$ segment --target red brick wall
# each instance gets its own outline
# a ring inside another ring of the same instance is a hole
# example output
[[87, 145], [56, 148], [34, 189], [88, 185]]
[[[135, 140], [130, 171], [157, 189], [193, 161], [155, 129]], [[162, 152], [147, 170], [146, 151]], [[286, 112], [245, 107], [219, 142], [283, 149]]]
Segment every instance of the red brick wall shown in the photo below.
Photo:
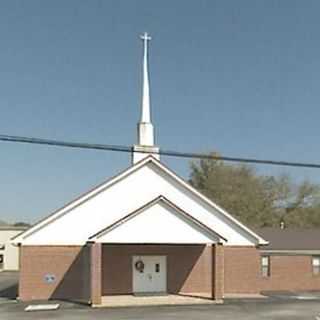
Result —
[[132, 293], [132, 255], [167, 255], [167, 288], [169, 293], [181, 293], [190, 294], [195, 293], [210, 296], [212, 289], [212, 249], [210, 245], [209, 247], [198, 245], [183, 246], [175, 245], [103, 245], [102, 263], [103, 267], [102, 272], [102, 294], [104, 295]]
[[246, 293], [251, 294], [260, 292], [259, 284], [260, 276], [260, 255], [258, 249], [254, 247], [236, 246], [224, 246], [224, 291], [226, 294], [231, 293]]
[[231, 247], [225, 246], [224, 251], [225, 263], [224, 268], [225, 288], [224, 290], [226, 294], [231, 293], [258, 293], [262, 291], [278, 291], [289, 290], [293, 291], [306, 290], [320, 290], [320, 276], [314, 276], [312, 273], [312, 256], [304, 256], [272, 255], [270, 258], [270, 277], [262, 277], [261, 272], [260, 255], [260, 251], [253, 247]]
[[[254, 247], [223, 246], [216, 257], [222, 262], [219, 273], [214, 267], [214, 251], [211, 246], [190, 245], [192, 246], [164, 245], [157, 246], [149, 245], [102, 245], [102, 295], [132, 293], [132, 272], [131, 261], [133, 255], [167, 255], [167, 262], [168, 292], [173, 293], [198, 294], [209, 296], [213, 293], [218, 296], [223, 292], [227, 293], [257, 293], [261, 291], [294, 290], [320, 290], [320, 276], [313, 276], [312, 271], [311, 256], [272, 256], [270, 261], [271, 271], [270, 277], [262, 278], [260, 268], [260, 251]], [[89, 248], [77, 246], [21, 246], [20, 251], [20, 267], [19, 298], [23, 301], [40, 299], [64, 299], [90, 301], [90, 261]], [[212, 287], [214, 273], [219, 274], [224, 267], [224, 283], [219, 285], [219, 292]], [[53, 274], [56, 278], [54, 283], [46, 283], [44, 278], [46, 274]]]
[[[90, 300], [90, 281], [89, 252], [88, 247], [74, 246], [22, 246], [20, 249], [20, 268], [19, 291], [19, 298], [24, 301], [30, 300], [55, 299], [64, 299], [81, 300], [86, 301]], [[55, 281], [52, 283], [47, 283], [45, 280], [45, 274], [50, 274], [55, 275]]]
[[276, 255], [278, 256], [270, 256], [270, 277], [263, 278], [260, 274], [260, 286], [261, 290], [269, 291], [294, 290], [320, 290], [320, 276], [314, 276], [312, 272], [312, 256], [289, 256], [281, 255], [283, 256]]

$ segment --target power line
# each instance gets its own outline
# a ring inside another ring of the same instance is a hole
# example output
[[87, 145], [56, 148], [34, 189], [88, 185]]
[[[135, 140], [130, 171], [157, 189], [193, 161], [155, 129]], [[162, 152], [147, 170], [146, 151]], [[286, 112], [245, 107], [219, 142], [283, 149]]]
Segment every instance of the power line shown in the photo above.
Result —
[[[194, 153], [181, 152], [168, 150], [164, 150], [160, 149], [159, 152], [152, 152], [140, 150], [134, 152], [145, 153], [158, 153], [161, 155], [173, 157], [183, 158], [200, 159], [208, 159], [221, 160], [231, 162], [246, 163], [270, 165], [295, 167], [314, 168], [320, 169], [320, 164], [310, 163], [292, 162], [286, 161], [266, 160], [250, 158], [244, 158], [220, 156], [210, 154]], [[4, 135], [0, 135], [0, 141], [16, 143], [25, 143], [32, 144], [45, 145], [59, 147], [63, 147], [85, 149], [108, 151], [132, 153], [133, 151], [133, 147], [118, 145], [97, 144], [77, 142], [72, 142], [55, 140], [38, 138], [20, 136]]]

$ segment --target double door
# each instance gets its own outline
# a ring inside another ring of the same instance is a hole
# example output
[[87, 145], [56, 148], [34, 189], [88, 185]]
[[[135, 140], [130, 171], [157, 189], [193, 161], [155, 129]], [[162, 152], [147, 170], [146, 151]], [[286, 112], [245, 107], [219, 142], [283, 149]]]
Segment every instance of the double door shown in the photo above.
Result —
[[133, 278], [133, 293], [161, 293], [167, 291], [167, 269], [166, 256], [133, 256], [132, 260]]

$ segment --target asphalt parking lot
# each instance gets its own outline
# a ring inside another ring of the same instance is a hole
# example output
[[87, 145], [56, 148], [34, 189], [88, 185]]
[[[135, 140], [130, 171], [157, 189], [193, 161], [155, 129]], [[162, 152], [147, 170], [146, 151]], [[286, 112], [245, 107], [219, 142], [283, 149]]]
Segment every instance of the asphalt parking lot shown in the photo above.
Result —
[[0, 303], [5, 301], [14, 299], [17, 295], [18, 287], [18, 272], [0, 272]]
[[289, 319], [311, 319], [320, 320], [320, 293], [292, 293], [288, 292], [276, 293], [272, 293], [268, 298], [262, 299], [244, 299], [246, 300], [232, 299], [226, 300], [223, 305], [170, 306], [154, 307], [125, 308], [107, 309], [93, 309], [89, 307], [77, 304], [62, 302], [60, 309], [53, 311], [24, 312], [25, 304], [20, 302], [16, 302], [14, 298], [17, 288], [17, 273], [0, 273], [0, 320], [17, 320], [21, 319], [32, 320], [42, 319], [59, 320], [105, 319], [120, 320], [142, 320], [146, 319], [159, 320], [186, 320], [190, 319], [208, 320], [215, 319], [220, 320], [235, 319], [239, 320], [268, 319], [282, 320]]

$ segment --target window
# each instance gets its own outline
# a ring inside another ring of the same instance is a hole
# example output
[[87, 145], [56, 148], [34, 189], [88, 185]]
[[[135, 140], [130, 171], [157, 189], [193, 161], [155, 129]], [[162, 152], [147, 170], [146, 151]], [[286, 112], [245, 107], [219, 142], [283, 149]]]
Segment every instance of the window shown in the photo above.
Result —
[[5, 245], [4, 244], [0, 244], [0, 250], [4, 250], [5, 249]]
[[316, 275], [320, 275], [320, 256], [313, 256], [312, 259], [312, 264], [313, 274]]
[[261, 256], [261, 272], [263, 277], [269, 277], [270, 275], [270, 257], [268, 256]]

